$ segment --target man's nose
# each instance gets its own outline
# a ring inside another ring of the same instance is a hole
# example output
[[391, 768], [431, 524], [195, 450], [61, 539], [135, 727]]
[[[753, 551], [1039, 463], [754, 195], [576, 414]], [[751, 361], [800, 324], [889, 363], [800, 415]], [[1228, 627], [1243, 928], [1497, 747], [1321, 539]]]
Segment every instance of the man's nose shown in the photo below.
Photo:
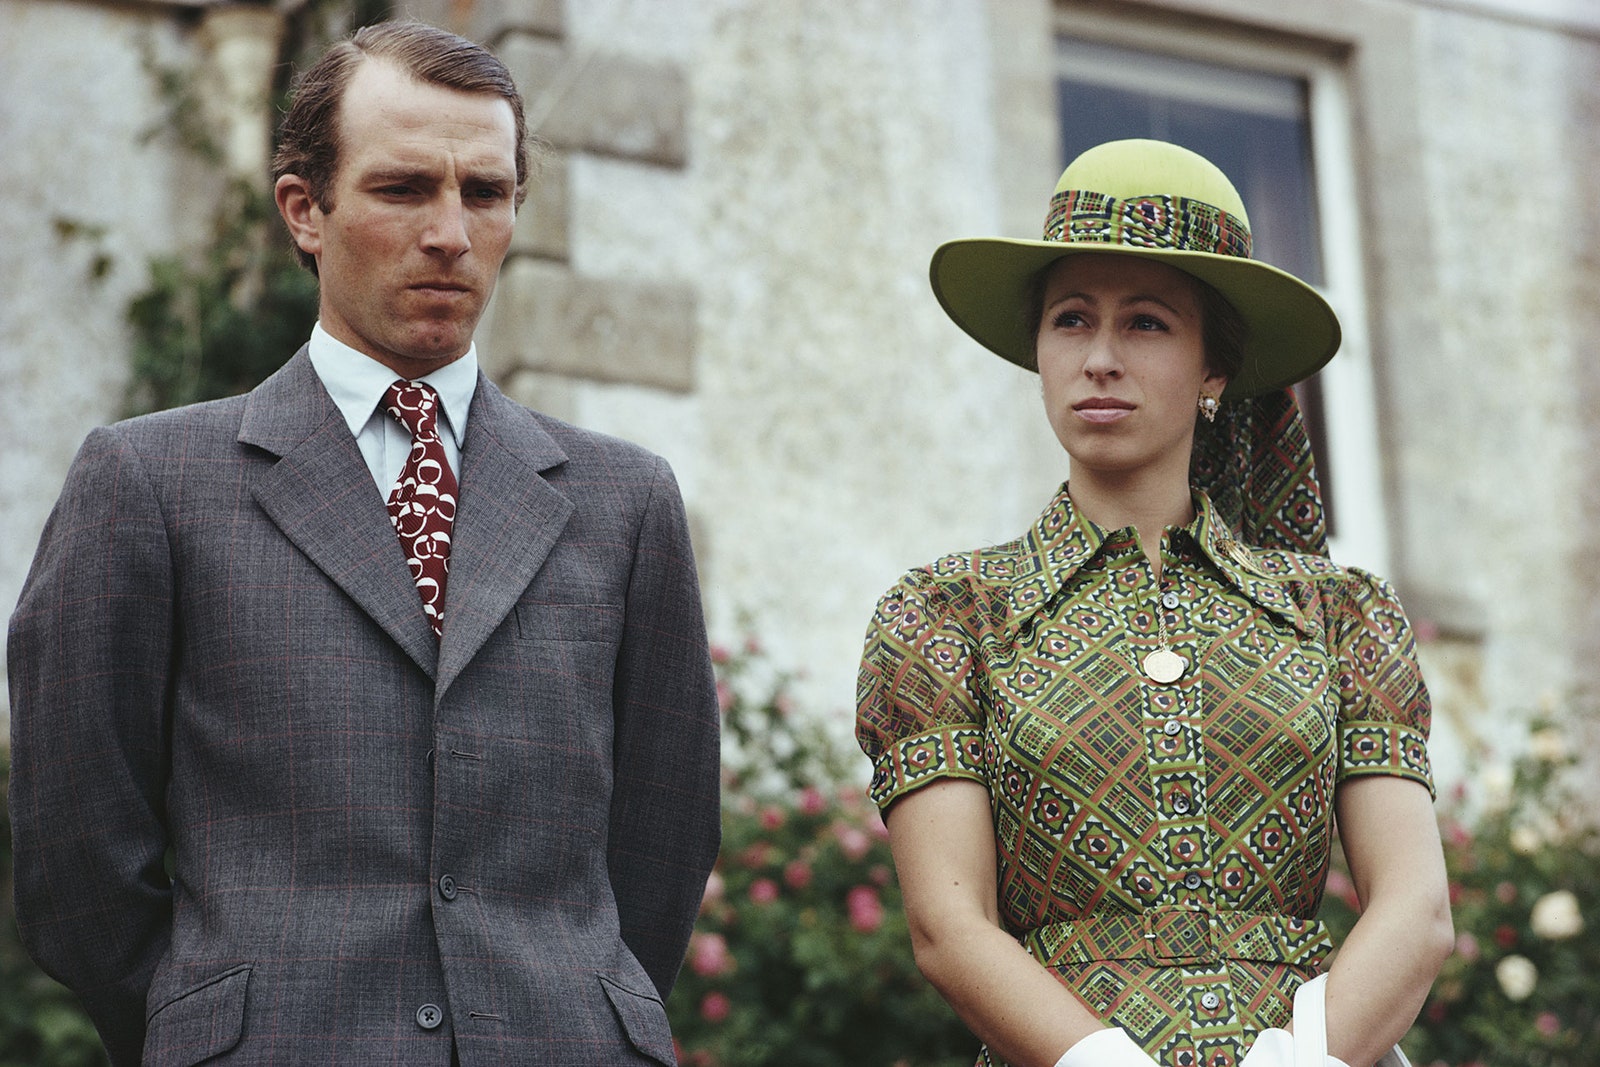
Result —
[[465, 210], [458, 197], [452, 194], [442, 196], [431, 206], [428, 224], [422, 237], [425, 250], [455, 258], [470, 250], [471, 244], [465, 225]]

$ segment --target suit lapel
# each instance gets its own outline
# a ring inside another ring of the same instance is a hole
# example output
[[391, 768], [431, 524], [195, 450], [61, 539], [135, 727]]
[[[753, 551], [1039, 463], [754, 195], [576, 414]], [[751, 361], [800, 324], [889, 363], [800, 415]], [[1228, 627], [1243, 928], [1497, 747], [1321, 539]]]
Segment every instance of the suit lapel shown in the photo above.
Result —
[[438, 650], [379, 491], [346, 424], [322, 385], [302, 348], [287, 364], [248, 396], [238, 440], [277, 455], [280, 460], [254, 481], [251, 489], [257, 502], [288, 539], [383, 628], [430, 677], [437, 670]]
[[573, 510], [573, 503], [541, 477], [541, 473], [567, 461], [563, 450], [529, 411], [506, 398], [481, 373], [468, 418], [460, 472], [460, 497], [452, 538], [449, 584], [436, 690], [441, 695], [472, 659], [489, 635], [501, 624], [547, 558]]

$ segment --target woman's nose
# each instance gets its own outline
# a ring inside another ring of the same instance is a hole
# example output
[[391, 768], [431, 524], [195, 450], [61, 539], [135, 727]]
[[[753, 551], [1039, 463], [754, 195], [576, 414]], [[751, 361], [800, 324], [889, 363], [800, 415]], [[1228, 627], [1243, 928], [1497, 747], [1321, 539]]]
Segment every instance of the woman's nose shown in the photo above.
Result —
[[1084, 372], [1086, 376], [1098, 379], [1119, 377], [1123, 368], [1114, 346], [1106, 337], [1098, 336], [1089, 341], [1089, 348], [1084, 363]]

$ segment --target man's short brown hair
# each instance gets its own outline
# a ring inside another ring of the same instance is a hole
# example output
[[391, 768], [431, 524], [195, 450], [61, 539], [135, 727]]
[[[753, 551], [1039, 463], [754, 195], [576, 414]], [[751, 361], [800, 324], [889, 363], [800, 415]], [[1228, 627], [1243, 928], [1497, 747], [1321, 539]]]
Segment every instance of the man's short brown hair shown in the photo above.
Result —
[[[334, 45], [298, 80], [289, 111], [282, 122], [272, 168], [273, 182], [289, 173], [304, 179], [317, 206], [325, 212], [333, 210], [330, 192], [339, 161], [342, 134], [338, 121], [340, 103], [354, 72], [365, 58], [387, 59], [420, 81], [465, 92], [494, 94], [507, 101], [513, 111], [515, 132], [516, 203], [519, 207], [526, 195], [529, 178], [529, 155], [523, 101], [507, 68], [497, 57], [473, 41], [417, 21], [399, 20], [364, 27]], [[296, 248], [301, 263], [315, 273], [315, 258]]]

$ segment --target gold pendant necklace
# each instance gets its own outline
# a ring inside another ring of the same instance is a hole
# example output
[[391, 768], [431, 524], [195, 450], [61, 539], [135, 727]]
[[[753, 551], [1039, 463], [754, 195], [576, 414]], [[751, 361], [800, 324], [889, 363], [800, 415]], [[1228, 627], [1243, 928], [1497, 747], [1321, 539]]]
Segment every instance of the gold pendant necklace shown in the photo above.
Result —
[[1188, 666], [1186, 660], [1168, 647], [1168, 638], [1165, 621], [1166, 606], [1158, 599], [1156, 606], [1159, 647], [1145, 656], [1142, 662], [1143, 671], [1150, 680], [1161, 685], [1171, 684], [1181, 678]]

